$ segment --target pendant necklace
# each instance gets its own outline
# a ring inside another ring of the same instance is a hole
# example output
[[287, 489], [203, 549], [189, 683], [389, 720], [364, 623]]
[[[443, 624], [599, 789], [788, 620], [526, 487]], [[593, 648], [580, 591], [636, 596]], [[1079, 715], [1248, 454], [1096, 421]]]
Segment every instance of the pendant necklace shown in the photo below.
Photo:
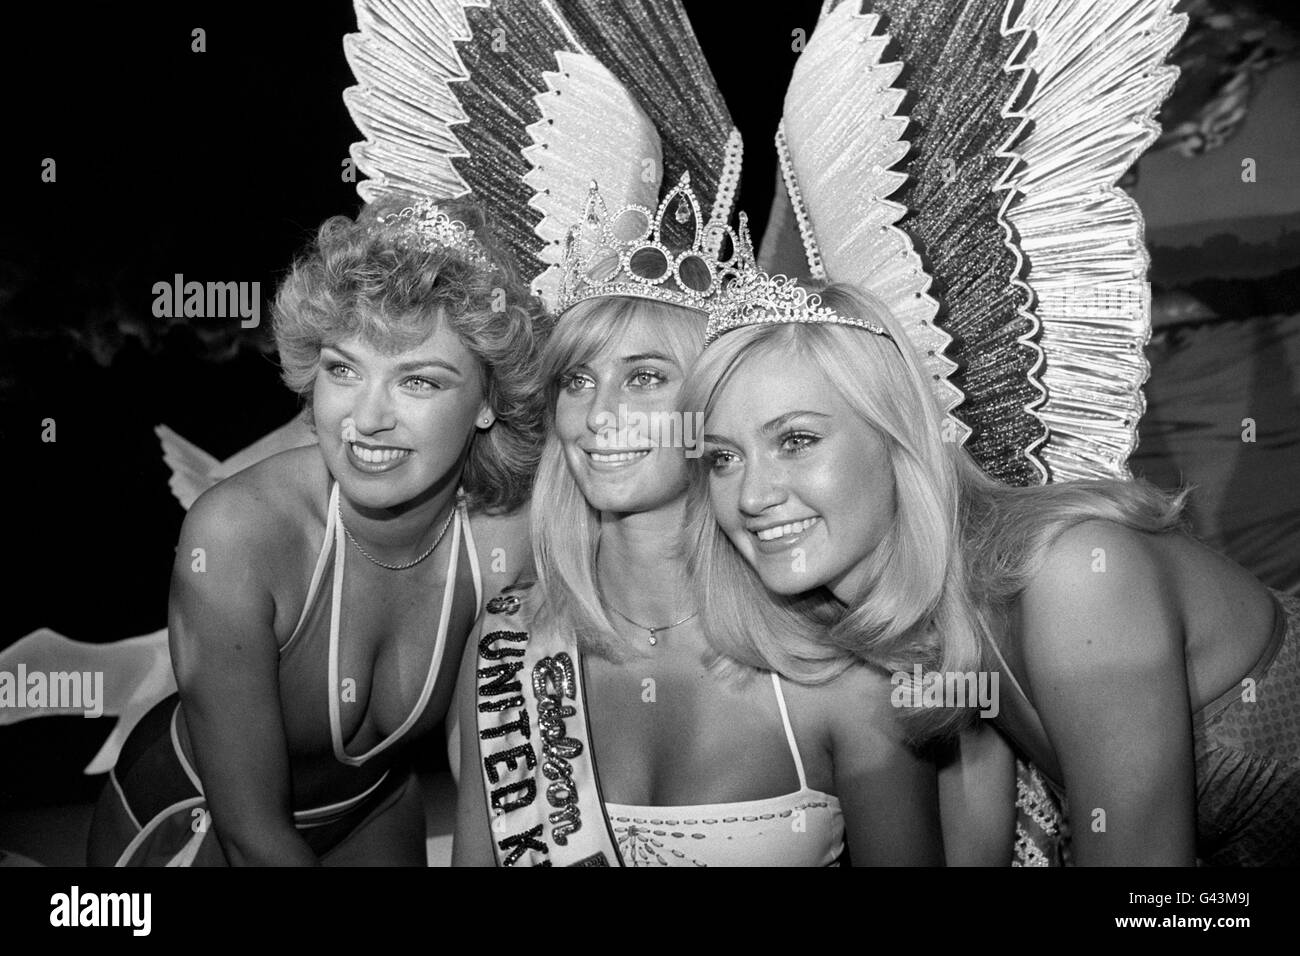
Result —
[[657, 645], [657, 633], [671, 629], [683, 624], [697, 616], [699, 612], [694, 612], [678, 621], [667, 625], [651, 627], [634, 621], [622, 612], [606, 602], [606, 606], [621, 618], [636, 627], [647, 631], [649, 635], [649, 645]]

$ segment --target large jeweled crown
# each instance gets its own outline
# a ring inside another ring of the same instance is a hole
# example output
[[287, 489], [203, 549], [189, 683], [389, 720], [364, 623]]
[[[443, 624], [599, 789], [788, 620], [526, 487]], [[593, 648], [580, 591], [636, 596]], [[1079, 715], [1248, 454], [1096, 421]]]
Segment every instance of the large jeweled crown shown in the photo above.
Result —
[[[710, 303], [741, 270], [753, 267], [753, 252], [746, 233], [742, 215], [741, 237], [723, 221], [703, 222], [700, 204], [690, 188], [690, 178], [687, 172], [661, 202], [657, 211], [633, 203], [609, 212], [596, 183], [591, 183], [584, 220], [568, 230], [560, 263], [560, 282], [555, 308], [557, 316], [577, 303], [590, 298], [622, 295], [650, 299], [707, 311]], [[674, 250], [665, 244], [669, 215], [683, 228], [676, 232], [694, 236], [689, 248]]]
[[728, 284], [722, 295], [711, 305], [706, 333], [706, 345], [711, 343], [724, 333], [743, 326], [776, 323], [806, 323], [837, 324], [857, 327], [892, 340], [893, 336], [883, 327], [872, 321], [844, 315], [822, 304], [820, 294], [805, 289], [795, 279], [780, 275], [770, 275], [752, 267], [738, 271]]
[[370, 231], [372, 235], [383, 235], [400, 244], [406, 244], [425, 251], [432, 251], [442, 248], [453, 250], [475, 265], [484, 268], [492, 268], [492, 261], [467, 225], [446, 215], [434, 200], [423, 197], [413, 205], [378, 219]]

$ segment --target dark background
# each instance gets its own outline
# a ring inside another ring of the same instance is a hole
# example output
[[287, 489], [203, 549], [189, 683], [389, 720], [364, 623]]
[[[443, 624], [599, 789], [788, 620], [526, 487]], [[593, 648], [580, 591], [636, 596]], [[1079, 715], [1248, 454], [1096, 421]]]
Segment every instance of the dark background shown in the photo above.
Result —
[[[287, 3], [224, 1], [157, 5], [11, 4], [0, 30], [0, 67], [7, 91], [0, 179], [7, 187], [0, 216], [0, 495], [5, 509], [1, 647], [44, 625], [78, 641], [104, 642], [145, 634], [165, 626], [169, 570], [183, 512], [169, 490], [154, 426], [163, 422], [219, 459], [227, 457], [290, 419], [297, 401], [278, 380], [264, 303], [261, 328], [241, 330], [238, 319], [169, 322], [152, 317], [153, 284], [178, 274], [200, 281], [260, 281], [263, 300], [323, 219], [359, 208], [355, 186], [339, 175], [350, 144], [359, 139], [340, 95], [354, 80], [343, 56], [342, 36], [356, 29], [352, 5], [339, 0]], [[741, 201], [760, 236], [776, 179], [773, 137], [793, 63], [792, 30], [816, 25], [819, 0], [735, 4], [690, 0], [684, 3], [747, 146]], [[0, 728], [0, 808], [91, 800], [104, 781], [80, 775], [111, 729], [110, 721], [54, 716]], [[207, 52], [191, 53], [191, 30], [206, 29]], [[42, 160], [57, 161], [57, 182], [41, 182]], [[57, 441], [41, 442], [42, 420], [55, 419]]]
[[[106, 643], [165, 627], [168, 577], [183, 511], [171, 493], [154, 426], [163, 423], [221, 460], [291, 419], [298, 402], [278, 380], [265, 304], [261, 329], [243, 330], [237, 318], [171, 321], [152, 317], [153, 284], [173, 279], [260, 282], [264, 303], [294, 256], [328, 216], [357, 211], [356, 184], [341, 179], [341, 163], [358, 137], [341, 98], [354, 80], [343, 56], [342, 37], [356, 28], [348, 0], [181, 2], [164, 4], [9, 4], [0, 23], [0, 81], [5, 94], [0, 141], [0, 400], [0, 501], [3, 505], [0, 648], [43, 626], [79, 641]], [[1270, 584], [1300, 591], [1300, 337], [1300, 202], [1295, 157], [1300, 149], [1300, 66], [1294, 59], [1268, 74], [1243, 126], [1222, 146], [1192, 159], [1169, 150], [1143, 158], [1134, 192], [1145, 213], [1152, 260], [1154, 338], [1141, 445], [1131, 461], [1134, 471], [1166, 487], [1198, 482], [1198, 532]], [[792, 31], [815, 26], [820, 0], [724, 3], [719, 0], [683, 0], [748, 149], [739, 203], [761, 236], [775, 182], [773, 136], [793, 64]], [[53, 716], [0, 728], [0, 811], [91, 801], [104, 781], [80, 774], [110, 731], [112, 721]], [[1167, 128], [1188, 117], [1252, 48], [1300, 32], [1300, 10], [1292, 0], [1182, 0], [1179, 8], [1226, 11], [1221, 48], [1198, 67], [1192, 56], [1163, 116]], [[1239, 425], [1246, 414], [1260, 420], [1260, 442], [1243, 445]], [[1239, 168], [1244, 155], [1259, 159], [1259, 182], [1243, 184]], [[190, 52], [195, 27], [206, 30], [207, 52]], [[57, 161], [57, 182], [40, 181], [45, 158]], [[40, 440], [45, 419], [55, 420], [57, 442]], [[427, 748], [430, 765], [445, 762], [440, 745]]]

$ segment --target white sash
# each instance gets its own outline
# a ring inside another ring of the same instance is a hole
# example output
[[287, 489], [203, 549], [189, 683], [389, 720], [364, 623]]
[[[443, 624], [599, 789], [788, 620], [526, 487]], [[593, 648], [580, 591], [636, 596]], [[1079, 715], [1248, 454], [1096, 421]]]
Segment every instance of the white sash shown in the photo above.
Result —
[[575, 640], [570, 637], [529, 635], [525, 588], [508, 588], [488, 603], [477, 652], [476, 683], [480, 764], [498, 866], [622, 866], [622, 860], [606, 816], [593, 761], [580, 662]]

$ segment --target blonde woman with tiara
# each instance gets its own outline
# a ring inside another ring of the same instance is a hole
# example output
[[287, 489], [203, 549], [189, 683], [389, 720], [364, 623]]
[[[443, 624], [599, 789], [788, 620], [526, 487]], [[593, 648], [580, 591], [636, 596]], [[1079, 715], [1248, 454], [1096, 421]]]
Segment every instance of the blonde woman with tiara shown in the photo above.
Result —
[[[846, 845], [855, 864], [942, 864], [935, 768], [904, 745], [886, 676], [867, 667], [839, 665], [837, 676], [817, 686], [794, 685], [767, 669], [721, 665], [707, 638], [708, 599], [693, 592], [687, 569], [686, 495], [695, 438], [674, 410], [688, 370], [703, 348], [704, 308], [730, 269], [697, 242], [683, 253], [671, 281], [638, 282], [638, 267], [662, 267], [653, 244], [634, 239], [621, 258], [633, 268], [602, 280], [566, 261], [567, 299], [541, 363], [548, 384], [549, 431], [535, 487], [531, 531], [539, 581], [532, 588], [508, 590], [489, 603], [475, 659], [467, 655], [460, 682], [462, 770], [455, 862], [462, 864], [696, 865], [826, 865], [839, 862]], [[695, 200], [682, 184], [659, 207], [661, 220], [682, 205], [698, 218]], [[784, 603], [759, 593], [751, 613], [789, 619]], [[599, 230], [619, 217], [597, 208]]]
[[1300, 850], [1300, 600], [1272, 592], [1237, 565], [1201, 545], [1180, 527], [1181, 500], [1138, 481], [1097, 480], [1014, 488], [989, 479], [958, 444], [944, 441], [942, 416], [906, 334], [879, 301], [849, 286], [831, 285], [813, 294], [790, 280], [752, 272], [710, 319], [710, 344], [683, 392], [682, 406], [704, 410], [705, 449], [698, 480], [699, 553], [692, 570], [709, 638], [721, 652], [757, 667], [784, 661], [788, 652], [784, 635], [755, 627], [743, 610], [765, 592], [797, 601], [824, 594], [840, 607], [839, 619], [824, 633], [826, 648], [893, 672], [897, 707], [914, 740], [942, 739], [976, 719], [974, 709], [928, 698], [929, 675], [992, 674], [1000, 691], [992, 722], [1037, 766], [1068, 806], [1074, 858], [1080, 865], [1296, 864]]
[[[830, 0], [791, 77], [777, 139], [783, 178], [759, 260], [765, 273], [797, 276], [826, 291], [820, 304], [801, 302], [799, 288], [759, 283], [715, 316], [715, 337], [683, 401], [715, 414], [706, 424], [718, 467], [707, 480], [720, 522], [769, 588], [840, 606], [824, 643], [893, 672], [899, 709], [917, 740], [941, 740], [970, 721], [970, 698], [1017, 749], [1015, 863], [1046, 864], [1111, 861], [1263, 860], [1288, 844], [1266, 845], [1268, 811], [1294, 820], [1288, 751], [1245, 723], [1288, 711], [1286, 615], [1258, 583], [1177, 531], [1179, 503], [1130, 480], [1126, 462], [1136, 443], [1151, 322], [1142, 212], [1118, 184], [1159, 133], [1155, 118], [1178, 73], [1165, 62], [1187, 23], [1170, 0], [1106, 5], [1087, 0]], [[745, 606], [755, 577], [714, 539], [692, 579], [714, 593], [710, 614]], [[722, 652], [786, 667], [783, 635], [724, 624], [708, 630]], [[1276, 649], [1269, 705], [1232, 699], [1255, 685]], [[743, 415], [717, 420], [742, 391]], [[794, 534], [764, 530], [777, 522], [799, 524]]]
[[[1017, 846], [1019, 862], [1040, 863], [1065, 844], [1077, 864], [1294, 864], [1300, 851], [1300, 746], [1295, 729], [1300, 684], [1295, 599], [1271, 593], [1245, 571], [1197, 543], [1180, 525], [1181, 500], [1129, 479], [1124, 462], [1136, 443], [1150, 317], [1141, 211], [1116, 184], [1160, 131], [1153, 118], [1177, 73], [1164, 62], [1187, 21], [1165, 0], [1109, 5], [1069, 0], [1032, 0], [1012, 6], [984, 0], [879, 0], [889, 27], [852, 0], [832, 2], [794, 70], [778, 140], [790, 215], [807, 268], [783, 256], [779, 232], [764, 238], [767, 272], [797, 270], [826, 287], [818, 300], [790, 283], [751, 273], [713, 316], [709, 345], [683, 396], [683, 406], [705, 413], [708, 499], [726, 540], [706, 521], [694, 581], [710, 597], [708, 633], [720, 650], [746, 661], [781, 660], [781, 635], [738, 631], [735, 613], [757, 586], [793, 598], [830, 598], [840, 609], [824, 643], [892, 672], [898, 709], [918, 741], [942, 739], [975, 719], [969, 699], [986, 686], [993, 699], [978, 712], [1011, 740], [1022, 759]], [[907, 115], [897, 79], [907, 66]], [[1048, 837], [1039, 849], [1024, 818]], [[1041, 777], [1057, 800], [1033, 793]]]
[[[460, 803], [454, 862], [511, 865], [825, 864], [839, 861], [846, 843], [853, 863], [937, 863], [964, 856], [1009, 859], [1014, 776], [1007, 751], [996, 813], [985, 814], [1006, 827], [964, 828], [966, 844], [942, 841], [937, 813], [939, 787], [934, 766], [903, 744], [886, 674], [828, 657], [812, 638], [803, 642], [820, 686], [798, 686], [769, 672], [724, 663], [710, 649], [686, 571], [685, 491], [697, 435], [694, 417], [675, 414], [676, 396], [703, 343], [705, 309], [741, 262], [729, 222], [739, 181], [743, 145], [678, 0], [647, 0], [634, 4], [496, 0], [491, 4], [358, 2], [360, 35], [348, 39], [349, 60], [361, 83], [347, 101], [367, 140], [353, 155], [368, 177], [362, 195], [410, 182], [435, 195], [473, 194], [488, 204], [507, 247], [559, 323], [544, 362], [550, 430], [536, 488], [531, 533], [538, 583], [492, 597], [463, 663], [459, 687]], [[814, 633], [777, 600], [755, 609]]]

